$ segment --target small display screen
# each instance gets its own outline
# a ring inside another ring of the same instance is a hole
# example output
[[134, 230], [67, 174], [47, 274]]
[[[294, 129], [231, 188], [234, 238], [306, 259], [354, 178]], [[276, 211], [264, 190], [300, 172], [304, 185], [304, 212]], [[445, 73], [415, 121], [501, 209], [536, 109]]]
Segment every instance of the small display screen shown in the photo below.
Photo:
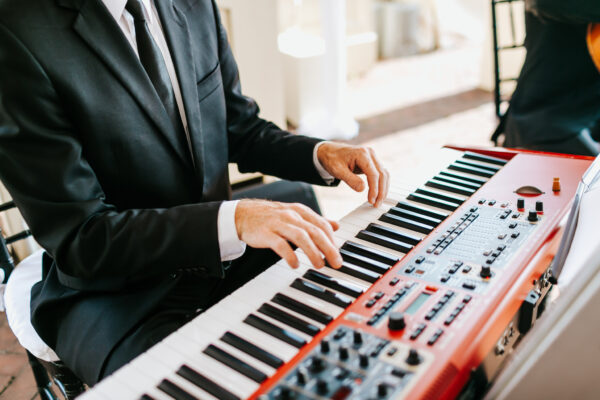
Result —
[[422, 292], [408, 307], [405, 311], [405, 313], [413, 315], [426, 301], [430, 295], [429, 293]]

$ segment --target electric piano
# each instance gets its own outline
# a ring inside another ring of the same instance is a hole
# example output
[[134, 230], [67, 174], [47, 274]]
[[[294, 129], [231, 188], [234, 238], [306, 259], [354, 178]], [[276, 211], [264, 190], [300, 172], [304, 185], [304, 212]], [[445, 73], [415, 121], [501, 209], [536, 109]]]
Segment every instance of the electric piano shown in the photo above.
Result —
[[335, 237], [344, 261], [342, 269], [313, 269], [304, 253], [297, 251], [302, 266], [294, 270], [282, 260], [81, 396], [82, 400], [117, 399], [171, 400], [216, 399], [378, 399], [471, 398], [480, 396], [502, 367], [503, 362], [540, 315], [545, 297], [551, 287], [548, 268], [560, 236], [560, 223], [567, 212], [579, 181], [591, 162], [592, 158], [507, 150], [444, 148], [404, 175], [394, 174], [389, 196], [379, 209], [365, 203], [342, 219]]

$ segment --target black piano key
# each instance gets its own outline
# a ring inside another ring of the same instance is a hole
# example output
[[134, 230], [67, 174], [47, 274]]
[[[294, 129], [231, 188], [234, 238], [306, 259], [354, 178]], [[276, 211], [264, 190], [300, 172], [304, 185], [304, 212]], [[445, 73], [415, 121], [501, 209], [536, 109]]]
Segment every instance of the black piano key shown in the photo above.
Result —
[[180, 367], [176, 373], [183, 378], [220, 400], [240, 400], [240, 398], [225, 389], [215, 382], [194, 370], [186, 365]]
[[467, 196], [472, 196], [475, 190], [467, 188], [461, 186], [446, 182], [440, 181], [434, 178], [426, 182], [425, 186], [434, 188], [448, 191], [454, 193]]
[[441, 200], [452, 203], [455, 203], [459, 205], [463, 203], [464, 203], [464, 199], [447, 194], [437, 192], [421, 188], [419, 188], [414, 192], [424, 195], [440, 199]]
[[381, 235], [365, 230], [361, 230], [356, 237], [369, 242], [403, 253], [407, 253], [414, 247], [403, 242], [398, 241], [385, 236]]
[[414, 246], [420, 242], [420, 238], [400, 232], [392, 228], [378, 224], [374, 223], [370, 223], [365, 230], [386, 236], [392, 239], [400, 241]]
[[305, 340], [296, 334], [287, 330], [281, 328], [253, 314], [251, 314], [244, 319], [244, 324], [245, 323], [268, 334], [289, 344], [297, 348], [302, 348], [306, 344]]
[[154, 398], [147, 394], [143, 394], [139, 399], [140, 400], [155, 400]]
[[296, 289], [330, 303], [343, 308], [347, 308], [352, 302], [351, 298], [335, 293], [321, 287], [310, 282], [304, 280], [300, 278], [296, 278], [290, 286]]
[[[378, 280], [382, 276], [379, 274], [352, 264], [347, 262], [343, 262], [342, 267], [336, 270], [339, 272], [349, 275], [367, 282], [372, 284]], [[326, 264], [327, 268], [332, 268], [331, 266]]]
[[222, 341], [240, 350], [262, 362], [274, 368], [278, 368], [284, 364], [284, 361], [271, 353], [251, 343], [229, 331], [228, 331], [219, 339]]
[[[482, 185], [471, 182], [458, 178], [442, 175], [441, 173], [435, 177], [436, 180], [453, 184], [453, 185], [460, 186], [470, 189], [474, 191], [478, 190]], [[457, 176], [459, 175], [454, 175]]]
[[399, 261], [398, 257], [393, 256], [384, 252], [374, 249], [368, 247], [361, 244], [350, 241], [346, 241], [341, 248], [347, 250], [350, 252], [355, 253], [391, 266], [395, 265]]
[[490, 178], [494, 175], [494, 173], [488, 170], [483, 169], [469, 166], [457, 163], [455, 163], [448, 166], [448, 169], [457, 171], [464, 172], [483, 177]]
[[[440, 224], [442, 220], [421, 214], [416, 212], [410, 211], [396, 207], [391, 207], [388, 211], [388, 213], [404, 218], [435, 227]], [[421, 239], [414, 236], [406, 235], [406, 239], [404, 240], [411, 244], [415, 245], [419, 243]]]
[[180, 387], [167, 379], [163, 379], [157, 387], [159, 389], [163, 392], [177, 400], [199, 400], [198, 398], [190, 394]]
[[396, 207], [402, 209], [420, 214], [434, 218], [442, 221], [447, 218], [449, 214], [439, 213], [441, 212], [434, 211], [412, 204], [405, 202], [401, 201], [396, 204]]
[[459, 159], [454, 162], [460, 164], [465, 165], [470, 167], [477, 168], [487, 170], [494, 173], [498, 172], [500, 169], [499, 167], [491, 166], [470, 161], [467, 161]]
[[315, 270], [309, 270], [302, 276], [306, 279], [312, 281], [321, 285], [337, 291], [351, 296], [355, 298], [359, 297], [364, 291], [358, 288], [351, 284], [346, 283], [322, 273]]
[[447, 171], [441, 171], [440, 174], [441, 175], [463, 180], [473, 183], [477, 184], [477, 185], [481, 186], [486, 183], [486, 180], [477, 178], [471, 176], [467, 176]]
[[286, 325], [311, 336], [314, 336], [320, 332], [320, 329], [316, 326], [292, 315], [265, 302], [258, 310], [259, 312], [272, 318]]
[[431, 232], [434, 228], [434, 226], [429, 225], [418, 222], [389, 213], [384, 213], [378, 220], [385, 222], [404, 228], [412, 230], [418, 232], [427, 234]]
[[321, 323], [326, 325], [333, 321], [333, 317], [323, 312], [312, 307], [302, 303], [292, 298], [278, 292], [272, 299], [271, 301], [307, 317], [313, 320]]
[[413, 201], [443, 209], [450, 211], [454, 211], [458, 208], [457, 204], [449, 202], [421, 194], [417, 193], [413, 193], [408, 196], [408, 199]]
[[269, 377], [252, 366], [214, 345], [210, 344], [203, 352], [209, 356], [252, 380], [258, 383], [264, 382]]
[[385, 273], [390, 267], [389, 265], [369, 258], [358, 254], [356, 254], [342, 248], [340, 249], [340, 253], [344, 262], [346, 262], [357, 265], [361, 267], [381, 275]]
[[463, 158], [468, 159], [485, 162], [498, 165], [500, 166], [504, 166], [508, 161], [500, 158], [495, 157], [467, 151], [463, 154]]

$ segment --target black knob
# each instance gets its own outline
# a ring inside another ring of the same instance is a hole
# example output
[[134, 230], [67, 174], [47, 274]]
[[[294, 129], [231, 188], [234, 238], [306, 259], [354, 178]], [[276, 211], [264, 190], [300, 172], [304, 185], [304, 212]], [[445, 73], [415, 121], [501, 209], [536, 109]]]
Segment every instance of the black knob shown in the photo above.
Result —
[[480, 276], [483, 278], [490, 278], [492, 275], [490, 266], [485, 266], [485, 265], [481, 267]]
[[535, 207], [537, 212], [543, 212], [544, 208], [543, 206], [543, 202], [541, 201], [536, 201], [536, 205]]
[[279, 394], [277, 397], [282, 400], [287, 400], [292, 399], [295, 397], [291, 389], [287, 387], [281, 387], [279, 393]]
[[520, 209], [524, 209], [525, 207], [525, 203], [524, 199], [520, 198], [518, 199], [517, 200], [517, 208]]
[[377, 387], [377, 394], [380, 398], [381, 397], [387, 396], [388, 392], [388, 385], [385, 383], [379, 383]]
[[299, 385], [303, 385], [307, 383], [308, 378], [306, 370], [303, 368], [299, 368], [297, 371], [296, 376], [297, 384]]
[[358, 344], [359, 345], [363, 343], [363, 338], [361, 332], [358, 331], [354, 331], [353, 334], [353, 340], [354, 344]]
[[538, 215], [536, 211], [534, 210], [530, 210], [528, 214], [528, 221], [533, 222], [538, 221]]
[[320, 378], [317, 381], [316, 386], [317, 392], [320, 394], [327, 394], [329, 390], [328, 384], [327, 381], [324, 380]]
[[359, 353], [359, 363], [360, 367], [365, 368], [369, 366], [369, 358], [368, 354], [364, 353]]
[[416, 365], [420, 364], [421, 360], [421, 358], [417, 350], [415, 349], [410, 349], [409, 352], [408, 356], [405, 361], [408, 365]]
[[312, 357], [310, 364], [310, 367], [309, 367], [312, 372], [318, 372], [322, 371], [325, 367], [325, 363], [324, 360], [318, 357]]
[[321, 353], [328, 353], [330, 350], [330, 345], [328, 340], [327, 339], [323, 339], [320, 343], [320, 347]]
[[339, 349], [339, 356], [340, 360], [345, 360], [347, 359], [349, 355], [348, 348], [345, 346], [340, 346]]
[[405, 318], [404, 317], [403, 313], [399, 312], [393, 312], [389, 314], [388, 322], [388, 326], [389, 330], [394, 331], [403, 330], [406, 326]]

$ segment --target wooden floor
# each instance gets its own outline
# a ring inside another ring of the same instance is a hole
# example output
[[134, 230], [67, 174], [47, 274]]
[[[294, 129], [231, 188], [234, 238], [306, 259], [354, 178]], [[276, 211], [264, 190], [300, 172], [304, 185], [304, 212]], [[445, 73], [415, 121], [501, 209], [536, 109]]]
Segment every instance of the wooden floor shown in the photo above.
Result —
[[[351, 142], [367, 144], [375, 150], [391, 173], [411, 166], [411, 159], [425, 157], [433, 150], [447, 144], [490, 145], [489, 139], [495, 123], [491, 94], [475, 89], [475, 72], [461, 66], [466, 53], [473, 56], [473, 49], [432, 55], [407, 61], [381, 63], [373, 73], [350, 85], [352, 106], [358, 110], [361, 100], [366, 104], [362, 112], [356, 111], [361, 127], [361, 134]], [[4, 313], [0, 313], [0, 400], [29, 400], [37, 398], [35, 385], [24, 350], [20, 346], [8, 327]], [[343, 185], [338, 188], [315, 188], [324, 213], [329, 218], [338, 219], [365, 201], [365, 195], [354, 193]], [[396, 104], [396, 108], [372, 106], [387, 92], [385, 79], [397, 81], [409, 78], [412, 82], [400, 82], [395, 84], [413, 85], [413, 95], [402, 93], [390, 100], [390, 104]], [[432, 77], [431, 73], [440, 63], [444, 65], [450, 78]], [[411, 78], [406, 77], [407, 72], [413, 74]]]

